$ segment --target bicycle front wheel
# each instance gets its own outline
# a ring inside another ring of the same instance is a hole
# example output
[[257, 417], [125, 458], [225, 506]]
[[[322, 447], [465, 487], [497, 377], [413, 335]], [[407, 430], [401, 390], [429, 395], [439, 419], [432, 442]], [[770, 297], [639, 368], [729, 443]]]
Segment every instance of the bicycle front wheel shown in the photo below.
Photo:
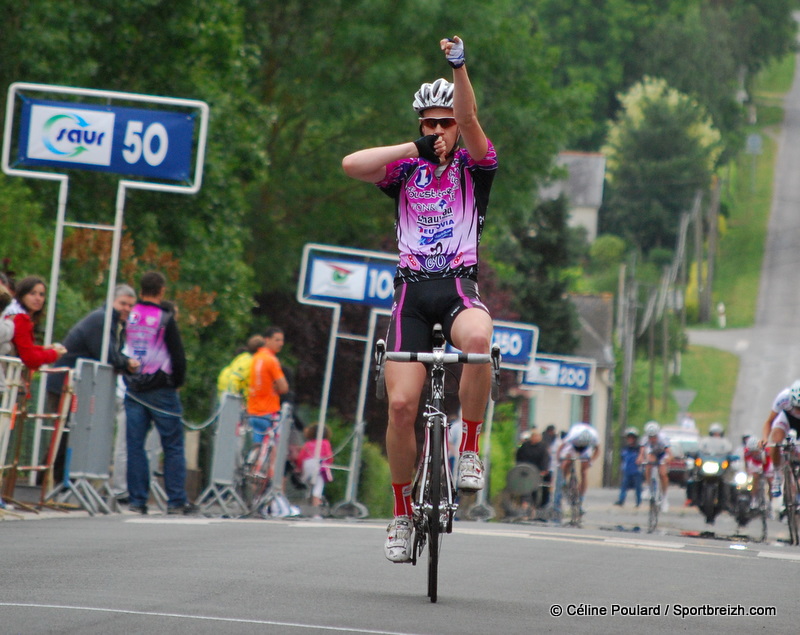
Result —
[[577, 527], [581, 527], [580, 495], [578, 479], [573, 466], [569, 479], [568, 486], [569, 501], [571, 508], [571, 518], [570, 525]]
[[443, 434], [444, 426], [439, 417], [433, 420], [430, 432], [431, 450], [431, 462], [429, 471], [430, 477], [429, 484], [430, 506], [428, 522], [429, 543], [428, 552], [428, 595], [432, 604], [438, 601], [438, 566], [442, 535], [441, 530], [441, 513], [444, 461], [446, 459], [443, 454]]
[[797, 503], [797, 492], [798, 494], [797, 483], [792, 466], [787, 463], [784, 468], [784, 502], [789, 530], [789, 541], [791, 545], [798, 545]]
[[759, 486], [757, 489], [757, 494], [758, 498], [757, 503], [757, 507], [761, 520], [761, 535], [760, 540], [762, 543], [767, 541], [768, 528], [767, 526], [769, 499], [767, 489], [768, 485], [765, 477], [763, 473], [759, 479]]
[[653, 533], [657, 527], [660, 502], [659, 489], [655, 478], [651, 484], [648, 524], [648, 533]]

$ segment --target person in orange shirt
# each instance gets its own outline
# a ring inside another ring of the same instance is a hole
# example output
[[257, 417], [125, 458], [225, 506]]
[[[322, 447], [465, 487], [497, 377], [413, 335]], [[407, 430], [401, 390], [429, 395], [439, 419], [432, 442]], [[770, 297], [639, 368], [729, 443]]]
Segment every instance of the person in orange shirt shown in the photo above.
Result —
[[265, 343], [253, 356], [247, 402], [247, 410], [251, 427], [253, 431], [253, 443], [261, 443], [265, 434], [278, 420], [280, 413], [280, 396], [288, 392], [289, 386], [277, 356], [284, 344], [284, 334], [282, 329], [278, 327], [269, 327], [265, 333]]

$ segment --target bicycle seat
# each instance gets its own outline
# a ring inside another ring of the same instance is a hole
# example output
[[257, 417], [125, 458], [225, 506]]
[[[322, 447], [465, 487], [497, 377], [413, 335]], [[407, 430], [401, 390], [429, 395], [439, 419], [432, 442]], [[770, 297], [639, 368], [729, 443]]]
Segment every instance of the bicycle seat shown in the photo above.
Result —
[[445, 339], [443, 333], [442, 325], [440, 323], [436, 323], [433, 327], [433, 347], [443, 347], [445, 343]]

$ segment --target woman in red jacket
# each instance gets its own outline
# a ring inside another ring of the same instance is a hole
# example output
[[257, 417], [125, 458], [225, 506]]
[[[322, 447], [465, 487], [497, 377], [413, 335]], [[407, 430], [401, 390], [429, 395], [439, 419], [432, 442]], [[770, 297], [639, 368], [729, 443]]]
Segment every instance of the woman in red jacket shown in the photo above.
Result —
[[29, 369], [34, 370], [45, 364], [53, 363], [66, 352], [65, 347], [58, 343], [47, 346], [40, 346], [34, 343], [34, 329], [39, 320], [43, 310], [46, 298], [46, 285], [41, 278], [34, 276], [28, 276], [16, 285], [15, 298], [2, 314], [3, 319], [14, 320], [14, 334], [12, 342], [16, 350], [16, 354]]

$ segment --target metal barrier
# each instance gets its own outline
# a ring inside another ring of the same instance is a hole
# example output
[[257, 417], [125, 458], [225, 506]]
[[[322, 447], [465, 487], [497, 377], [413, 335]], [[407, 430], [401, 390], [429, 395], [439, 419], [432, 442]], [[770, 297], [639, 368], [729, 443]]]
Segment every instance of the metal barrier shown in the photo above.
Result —
[[91, 360], [80, 358], [74, 373], [75, 400], [73, 404], [64, 480], [45, 496], [45, 500], [63, 504], [73, 496], [80, 506], [92, 515], [98, 512], [112, 513], [102, 495], [91, 481], [100, 482], [99, 489], [108, 497], [113, 496], [109, 484], [111, 459], [113, 451], [114, 424], [116, 407], [115, 402], [116, 375], [110, 365]]
[[[18, 402], [19, 390], [23, 385], [23, 375], [24, 366], [19, 358], [4, 356], [0, 356], [0, 486], [3, 482], [3, 478], [7, 465], [6, 461], [8, 448], [12, 430], [14, 425], [18, 410]], [[11, 514], [6, 510], [0, 509], [0, 514]]]
[[[0, 411], [0, 476], [3, 498], [18, 508], [37, 513], [36, 505], [15, 499], [15, 491], [19, 472], [28, 472], [34, 476], [38, 473], [42, 481], [42, 490], [38, 507], [45, 506], [44, 489], [52, 482], [54, 463], [61, 441], [71, 398], [70, 369], [64, 367], [42, 368], [41, 373], [62, 373], [66, 375], [67, 380], [59, 407], [55, 413], [30, 413], [31, 395], [30, 389], [32, 372], [24, 366], [18, 358], [5, 357], [0, 359], [2, 370], [2, 379], [5, 386]], [[36, 453], [32, 454], [29, 466], [21, 462], [27, 422], [31, 420], [44, 420], [52, 421], [52, 434], [44, 462], [40, 462]], [[14, 442], [13, 455], [8, 457], [8, 449], [12, 430]]]
[[218, 504], [226, 516], [238, 515], [232, 512], [229, 506], [232, 502], [240, 507], [239, 515], [248, 512], [246, 505], [237, 492], [234, 486], [236, 474], [236, 460], [240, 452], [237, 428], [242, 416], [243, 400], [241, 396], [226, 392], [222, 396], [220, 412], [214, 427], [212, 439], [213, 444], [211, 474], [208, 487], [201, 493], [196, 502], [201, 511], [206, 512], [214, 503]]

